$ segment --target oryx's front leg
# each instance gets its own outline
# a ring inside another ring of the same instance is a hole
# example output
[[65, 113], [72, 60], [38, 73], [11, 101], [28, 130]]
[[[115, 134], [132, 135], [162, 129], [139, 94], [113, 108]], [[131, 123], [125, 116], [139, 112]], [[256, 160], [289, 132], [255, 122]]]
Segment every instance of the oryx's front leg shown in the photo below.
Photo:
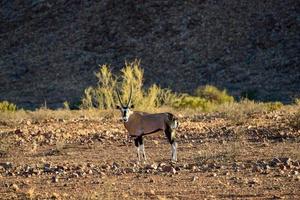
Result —
[[171, 160], [174, 162], [178, 161], [177, 160], [177, 144], [175, 140], [175, 130], [174, 130], [169, 127], [165, 130], [165, 133], [168, 140], [171, 145]]
[[140, 163], [141, 159], [141, 152], [143, 157], [144, 163], [146, 160], [146, 158], [144, 145], [142, 136], [138, 136], [140, 137], [135, 138], [135, 145], [137, 148], [137, 154], [138, 160]]
[[171, 149], [172, 147], [172, 161], [176, 162], [177, 160], [177, 144], [174, 140], [172, 144], [172, 145]]

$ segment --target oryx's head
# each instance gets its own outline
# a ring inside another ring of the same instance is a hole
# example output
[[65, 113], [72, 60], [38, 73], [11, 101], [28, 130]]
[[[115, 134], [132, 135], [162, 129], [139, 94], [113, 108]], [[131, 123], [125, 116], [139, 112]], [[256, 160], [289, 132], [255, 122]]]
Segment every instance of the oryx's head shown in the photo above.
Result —
[[127, 122], [129, 118], [129, 117], [132, 112], [130, 109], [134, 108], [134, 105], [131, 104], [132, 92], [132, 87], [131, 87], [129, 99], [127, 105], [124, 105], [121, 100], [120, 95], [118, 91], [119, 90], [116, 90], [120, 105], [120, 107], [118, 104], [117, 109], [119, 109], [120, 110], [122, 114], [122, 118], [123, 122]]

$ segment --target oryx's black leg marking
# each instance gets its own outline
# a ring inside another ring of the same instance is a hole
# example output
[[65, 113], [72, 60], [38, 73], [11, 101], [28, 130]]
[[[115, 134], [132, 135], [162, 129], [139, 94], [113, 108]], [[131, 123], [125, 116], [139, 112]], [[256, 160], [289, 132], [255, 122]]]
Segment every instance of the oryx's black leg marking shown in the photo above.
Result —
[[134, 140], [136, 148], [137, 147], [138, 147], [143, 144], [143, 140], [142, 136], [138, 136], [140, 137], [136, 137]]
[[173, 130], [168, 126], [165, 131], [165, 134], [168, 140], [171, 145], [175, 142], [175, 139], [174, 130]]
[[143, 137], [141, 136], [139, 136], [134, 139], [135, 145], [137, 148], [137, 153], [138, 159], [140, 162], [140, 152], [142, 151], [143, 158], [145, 159], [145, 155], [143, 141]]

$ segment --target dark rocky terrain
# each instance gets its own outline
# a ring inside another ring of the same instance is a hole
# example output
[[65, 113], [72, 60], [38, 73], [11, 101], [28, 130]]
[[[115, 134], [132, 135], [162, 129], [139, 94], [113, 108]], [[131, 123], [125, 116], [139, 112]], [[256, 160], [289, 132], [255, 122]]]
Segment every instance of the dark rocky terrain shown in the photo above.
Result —
[[152, 83], [158, 83], [163, 87], [168, 87], [181, 92], [191, 92], [200, 85], [211, 84], [228, 90], [232, 95], [239, 96], [246, 94], [258, 100], [277, 100], [289, 102], [300, 93], [299, 38], [299, 14], [300, 2], [296, 0], [263, 1], [259, 0], [250, 1], [202, 0], [179, 1], [163, 0], [156, 1], [110, 0], [1, 0], [0, 5], [0, 100], [8, 100], [15, 103], [20, 107], [31, 108], [38, 107], [46, 101], [50, 107], [61, 107], [63, 101], [68, 101], [72, 104], [78, 102], [85, 88], [96, 83], [95, 72], [101, 64], [109, 63], [115, 72], [122, 68], [125, 60], [140, 59], [145, 72], [146, 87]]

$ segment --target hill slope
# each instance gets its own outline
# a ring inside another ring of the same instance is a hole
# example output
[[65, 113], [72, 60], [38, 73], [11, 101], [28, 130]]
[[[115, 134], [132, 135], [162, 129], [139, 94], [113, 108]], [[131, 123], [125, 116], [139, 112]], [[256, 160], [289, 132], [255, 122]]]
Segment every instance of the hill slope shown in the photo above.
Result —
[[108, 63], [116, 72], [123, 67], [124, 61], [139, 58], [145, 70], [146, 85], [156, 82], [163, 87], [169, 87], [177, 91], [191, 92], [200, 85], [211, 84], [227, 89], [231, 94], [238, 96], [247, 92], [255, 98], [261, 100], [279, 100], [287, 102], [300, 93], [299, 38], [299, 14], [300, 2], [295, 0], [265, 1], [256, 0], [252, 1], [201, 0], [183, 1], [165, 0], [161, 1], [105, 0], [90, 1], [74, 0], [5, 0], [0, 2], [0, 100], [8, 100], [16, 103], [22, 107], [31, 108], [38, 107], [46, 101], [50, 107], [60, 107], [63, 101], [78, 102], [84, 89], [88, 86], [97, 83], [93, 72], [98, 69], [98, 65]]

